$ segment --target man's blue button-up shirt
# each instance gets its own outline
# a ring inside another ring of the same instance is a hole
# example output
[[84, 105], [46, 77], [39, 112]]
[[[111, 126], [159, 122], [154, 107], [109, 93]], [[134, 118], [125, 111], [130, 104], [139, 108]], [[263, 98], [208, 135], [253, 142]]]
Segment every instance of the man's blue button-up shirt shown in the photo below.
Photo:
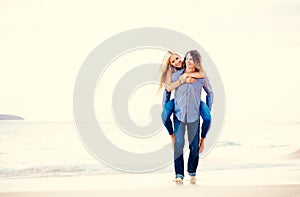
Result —
[[[213, 93], [212, 88], [209, 82], [208, 78], [203, 78], [201, 79], [196, 79], [196, 83], [184, 83], [175, 89], [175, 93], [174, 98], [175, 108], [174, 113], [178, 119], [182, 122], [186, 122], [188, 123], [193, 122], [199, 119], [200, 115], [200, 110], [201, 92], [203, 87], [207, 94], [206, 99], [206, 103], [211, 110], [213, 99]], [[172, 74], [172, 82], [177, 81], [181, 75], [186, 69], [182, 69]], [[163, 104], [167, 102], [170, 98], [171, 92], [164, 91]]]

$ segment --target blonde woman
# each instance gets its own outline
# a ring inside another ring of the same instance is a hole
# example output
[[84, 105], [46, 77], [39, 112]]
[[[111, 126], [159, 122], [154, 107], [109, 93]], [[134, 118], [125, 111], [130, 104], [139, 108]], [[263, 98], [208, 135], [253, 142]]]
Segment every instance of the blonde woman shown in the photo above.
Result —
[[[191, 73], [185, 73], [180, 76], [179, 80], [171, 82], [172, 78], [172, 74], [180, 70], [184, 69], [186, 65], [184, 60], [183, 62], [180, 55], [172, 51], [168, 51], [164, 57], [161, 67], [161, 76], [159, 90], [161, 90], [163, 86], [165, 87], [163, 99], [162, 103], [163, 109], [161, 116], [162, 121], [168, 132], [171, 138], [172, 146], [173, 148], [175, 139], [174, 136], [174, 131], [172, 122], [170, 118], [174, 110], [174, 99], [170, 99], [171, 97], [171, 91], [186, 82], [189, 83], [193, 83], [197, 80], [194, 78], [205, 78], [206, 74], [202, 66], [202, 62], [203, 61], [199, 60], [199, 66], [195, 68], [197, 68], [197, 72]], [[212, 103], [209, 103], [209, 107], [205, 102], [201, 101], [200, 104], [200, 114], [203, 120], [201, 128], [201, 134], [200, 153], [204, 150], [204, 140], [209, 130], [211, 122], [211, 116], [210, 112]], [[210, 99], [208, 97], [213, 95], [207, 95], [206, 101], [209, 102]], [[173, 116], [173, 122], [174, 120], [174, 114]]]

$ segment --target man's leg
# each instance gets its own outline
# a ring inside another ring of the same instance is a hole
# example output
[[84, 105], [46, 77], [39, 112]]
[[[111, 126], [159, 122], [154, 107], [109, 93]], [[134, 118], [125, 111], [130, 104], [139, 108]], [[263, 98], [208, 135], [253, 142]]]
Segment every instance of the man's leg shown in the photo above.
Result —
[[[175, 136], [174, 153], [174, 162], [176, 178], [175, 180], [175, 182], [177, 178], [183, 180], [184, 176], [184, 160], [183, 156], [184, 140], [185, 129], [185, 125], [184, 123], [179, 121], [175, 115], [174, 116], [174, 132]], [[180, 182], [179, 180], [178, 182]]]
[[190, 153], [189, 152], [188, 167], [188, 172], [190, 176], [195, 180], [196, 172], [199, 160], [199, 129], [200, 119], [199, 119], [196, 121], [191, 123], [187, 123], [187, 128], [189, 145]]

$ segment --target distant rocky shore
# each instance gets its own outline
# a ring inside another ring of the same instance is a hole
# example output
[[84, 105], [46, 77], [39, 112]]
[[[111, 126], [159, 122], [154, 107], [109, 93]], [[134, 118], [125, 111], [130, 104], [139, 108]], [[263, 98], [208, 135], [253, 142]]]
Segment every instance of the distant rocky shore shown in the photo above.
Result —
[[19, 116], [13, 115], [4, 114], [0, 114], [0, 120], [23, 120], [25, 119]]

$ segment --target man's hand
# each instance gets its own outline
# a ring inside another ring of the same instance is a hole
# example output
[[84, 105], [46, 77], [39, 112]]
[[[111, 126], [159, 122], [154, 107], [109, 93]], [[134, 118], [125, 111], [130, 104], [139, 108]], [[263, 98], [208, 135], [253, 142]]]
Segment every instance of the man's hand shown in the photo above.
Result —
[[204, 144], [205, 138], [201, 138], [200, 140], [199, 149], [199, 153], [202, 153], [205, 147], [204, 148]]

